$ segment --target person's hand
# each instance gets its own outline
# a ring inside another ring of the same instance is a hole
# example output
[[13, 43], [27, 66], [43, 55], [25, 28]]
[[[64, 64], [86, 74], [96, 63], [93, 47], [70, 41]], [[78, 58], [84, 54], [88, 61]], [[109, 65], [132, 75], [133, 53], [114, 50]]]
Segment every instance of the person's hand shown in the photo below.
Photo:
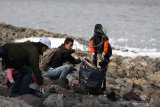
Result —
[[14, 89], [13, 88], [15, 85], [15, 81], [13, 80], [8, 81], [10, 82], [10, 89]]
[[91, 59], [93, 62], [95, 54], [96, 53], [92, 53], [91, 55]]
[[40, 92], [44, 94], [45, 92], [44, 91], [44, 87], [46, 86], [42, 85], [40, 87], [39, 85], [40, 91]]
[[10, 83], [13, 84], [16, 82], [13, 80], [9, 80]]
[[81, 49], [78, 48], [77, 50], [76, 48], [76, 52], [81, 52]]
[[102, 58], [103, 60], [105, 56], [105, 52], [103, 52], [102, 54]]

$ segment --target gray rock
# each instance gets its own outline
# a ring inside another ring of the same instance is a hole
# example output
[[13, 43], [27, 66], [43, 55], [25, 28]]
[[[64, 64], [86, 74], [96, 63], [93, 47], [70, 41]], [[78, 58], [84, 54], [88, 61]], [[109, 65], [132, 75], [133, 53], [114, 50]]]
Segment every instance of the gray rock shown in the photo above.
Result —
[[64, 103], [63, 96], [58, 94], [52, 94], [54, 95], [49, 95], [51, 96], [47, 97], [47, 99], [43, 102], [46, 107], [64, 107]]
[[64, 106], [67, 107], [72, 107], [80, 103], [81, 102], [77, 99], [73, 97], [73, 98], [66, 97], [65, 99], [64, 97]]
[[33, 107], [29, 105], [24, 102], [19, 100], [15, 98], [11, 98], [0, 96], [0, 107]]
[[34, 107], [45, 107], [43, 103], [41, 98], [28, 94], [25, 95], [17, 97], [16, 98], [25, 102], [30, 105]]

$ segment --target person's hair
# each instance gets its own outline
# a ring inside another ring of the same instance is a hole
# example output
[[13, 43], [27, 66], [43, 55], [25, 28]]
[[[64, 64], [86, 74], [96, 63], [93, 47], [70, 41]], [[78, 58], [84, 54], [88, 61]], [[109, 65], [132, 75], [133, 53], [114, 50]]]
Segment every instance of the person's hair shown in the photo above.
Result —
[[95, 33], [98, 33], [103, 35], [104, 34], [103, 27], [101, 24], [96, 24], [94, 30]]
[[72, 43], [75, 41], [71, 38], [66, 38], [64, 42], [64, 44], [69, 44], [69, 42], [73, 42]]
[[38, 45], [41, 49], [42, 47], [49, 48], [47, 46], [40, 42], [38, 42]]

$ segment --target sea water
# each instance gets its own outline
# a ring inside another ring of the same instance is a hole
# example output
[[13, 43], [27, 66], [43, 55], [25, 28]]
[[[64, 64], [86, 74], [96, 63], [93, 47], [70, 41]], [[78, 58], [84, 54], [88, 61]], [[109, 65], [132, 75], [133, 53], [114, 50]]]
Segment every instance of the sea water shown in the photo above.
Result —
[[5, 22], [17, 26], [29, 27], [37, 29], [42, 29], [47, 30], [53, 32], [61, 33], [65, 33], [72, 36], [85, 38], [83, 39], [88, 40], [93, 35], [94, 25], [100, 22], [104, 27], [105, 31], [110, 38], [110, 42], [113, 47], [131, 51], [138, 52], [150, 52], [148, 53], [155, 52], [160, 52], [160, 47], [159, 43], [160, 37], [160, 0], [0, 0], [0, 22]]

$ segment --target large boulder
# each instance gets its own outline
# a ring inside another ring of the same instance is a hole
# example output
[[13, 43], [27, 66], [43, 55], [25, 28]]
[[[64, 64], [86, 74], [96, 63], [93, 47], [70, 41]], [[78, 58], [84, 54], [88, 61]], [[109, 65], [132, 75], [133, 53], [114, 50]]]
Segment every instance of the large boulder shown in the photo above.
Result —
[[33, 107], [31, 106], [26, 103], [15, 98], [11, 98], [0, 96], [0, 107]]
[[46, 99], [43, 103], [44, 103], [46, 107], [64, 107], [64, 103], [63, 96], [59, 94], [54, 94], [52, 95], [51, 95], [48, 97]]
[[16, 98], [23, 101], [28, 104], [34, 107], [45, 107], [43, 103], [41, 98], [28, 94], [27, 94], [25, 95], [24, 95], [17, 97]]

